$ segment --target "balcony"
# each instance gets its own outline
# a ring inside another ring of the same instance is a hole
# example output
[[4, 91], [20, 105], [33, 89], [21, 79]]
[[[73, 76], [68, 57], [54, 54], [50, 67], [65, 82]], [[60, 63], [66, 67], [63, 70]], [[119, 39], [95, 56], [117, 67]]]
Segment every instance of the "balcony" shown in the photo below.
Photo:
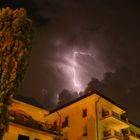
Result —
[[112, 130], [107, 130], [109, 131], [104, 131], [103, 136], [103, 140], [108, 140], [106, 139], [111, 140], [123, 140], [123, 136], [122, 133]]
[[62, 136], [62, 134], [60, 134], [58, 130], [59, 130], [57, 125], [50, 124], [46, 124], [43, 122], [38, 121], [33, 119], [32, 116], [31, 116], [20, 110], [16, 110], [16, 111], [11, 110], [9, 113], [10, 115], [9, 120], [10, 118], [10, 122], [14, 123], [27, 127], [38, 130], [46, 132], [48, 132], [55, 135]]
[[126, 130], [122, 133], [124, 134], [124, 139], [127, 140], [140, 140], [140, 134], [138, 134], [131, 130]]
[[117, 113], [113, 111], [105, 111], [107, 112], [102, 112], [102, 114], [101, 119], [100, 119], [102, 123], [103, 123], [109, 127], [111, 128], [115, 128], [117, 130], [118, 128], [118, 130], [122, 129], [127, 128], [129, 127], [128, 120], [126, 119], [122, 119], [120, 114]]
[[37, 129], [43, 131], [47, 131], [47, 129], [43, 126], [45, 126], [44, 123], [41, 122], [33, 119], [32, 117], [26, 114], [24, 113], [26, 112], [21, 111], [17, 110], [19, 111], [10, 111], [10, 118], [9, 116], [10, 122], [11, 122], [22, 125], [28, 127], [35, 129]]

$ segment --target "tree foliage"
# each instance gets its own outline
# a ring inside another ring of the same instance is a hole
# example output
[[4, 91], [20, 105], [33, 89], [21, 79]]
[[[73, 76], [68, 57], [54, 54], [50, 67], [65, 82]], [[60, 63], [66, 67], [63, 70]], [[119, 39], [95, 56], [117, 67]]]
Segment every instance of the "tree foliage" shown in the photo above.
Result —
[[25, 9], [22, 8], [18, 9], [2, 8], [0, 11], [0, 140], [2, 139], [4, 133], [7, 129], [8, 123], [8, 116], [9, 118], [8, 111], [8, 107], [10, 104], [12, 98], [24, 77], [24, 75], [28, 66], [29, 58], [31, 50], [31, 46], [34, 35], [34, 31], [33, 29], [32, 22], [27, 16]]

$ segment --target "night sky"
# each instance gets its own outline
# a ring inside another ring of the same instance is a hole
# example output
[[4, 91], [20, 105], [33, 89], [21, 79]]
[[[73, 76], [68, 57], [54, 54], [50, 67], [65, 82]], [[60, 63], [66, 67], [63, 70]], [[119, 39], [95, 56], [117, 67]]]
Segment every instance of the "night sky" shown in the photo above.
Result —
[[34, 98], [45, 107], [48, 109], [52, 109], [59, 105], [78, 97], [83, 93], [78, 94], [80, 91], [85, 92], [94, 89], [99, 91], [103, 94], [126, 108], [128, 117], [133, 121], [140, 124], [140, 48], [140, 0], [10, 0], [0, 0], [0, 7], [9, 6], [14, 8], [19, 7], [24, 7], [28, 12], [29, 17], [32, 18], [36, 31], [36, 36], [34, 41], [30, 64], [26, 77], [19, 91], [21, 95]]

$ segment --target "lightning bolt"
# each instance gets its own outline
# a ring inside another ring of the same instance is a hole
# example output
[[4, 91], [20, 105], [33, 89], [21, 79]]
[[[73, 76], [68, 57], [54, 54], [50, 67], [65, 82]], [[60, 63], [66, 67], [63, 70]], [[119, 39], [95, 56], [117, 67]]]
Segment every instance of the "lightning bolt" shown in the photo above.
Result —
[[83, 52], [80, 52], [74, 51], [73, 54], [72, 66], [73, 76], [73, 90], [78, 91], [76, 92], [80, 92], [82, 89], [80, 82], [79, 80], [78, 82], [77, 75], [77, 69], [78, 65], [76, 59], [77, 55], [80, 55], [91, 56], [91, 54]]

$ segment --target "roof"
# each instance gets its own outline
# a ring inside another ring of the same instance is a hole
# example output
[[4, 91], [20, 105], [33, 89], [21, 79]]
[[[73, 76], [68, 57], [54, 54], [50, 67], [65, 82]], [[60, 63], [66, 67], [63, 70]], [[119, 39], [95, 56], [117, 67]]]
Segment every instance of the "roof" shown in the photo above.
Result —
[[53, 111], [52, 109], [48, 115], [53, 113], [68, 106], [81, 100], [95, 94], [105, 99], [113, 104], [117, 106], [125, 111], [126, 109], [123, 108], [123, 107], [112, 100], [99, 92], [100, 91], [94, 90], [90, 92], [89, 92], [86, 94], [85, 94], [82, 96], [70, 102], [68, 102], [68, 103], [63, 105], [59, 107], [54, 109]]
[[45, 107], [39, 103], [33, 98], [29, 97], [26, 97], [20, 94], [17, 95], [13, 98], [15, 99], [26, 103], [40, 108], [45, 109]]

